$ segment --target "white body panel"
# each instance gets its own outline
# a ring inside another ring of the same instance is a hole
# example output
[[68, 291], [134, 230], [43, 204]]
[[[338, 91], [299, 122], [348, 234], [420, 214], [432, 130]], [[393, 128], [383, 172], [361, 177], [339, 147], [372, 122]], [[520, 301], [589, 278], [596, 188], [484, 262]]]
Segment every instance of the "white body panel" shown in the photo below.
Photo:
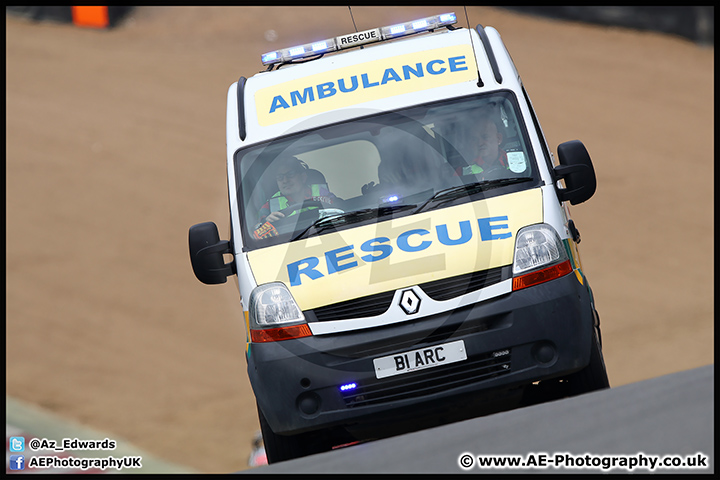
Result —
[[[239, 132], [237, 82], [229, 86], [227, 105], [227, 169], [231, 220], [239, 288], [246, 312], [248, 307], [247, 302], [257, 283], [243, 248], [235, 175], [234, 156], [238, 149], [284, 136], [293, 133], [372, 114], [455, 97], [461, 97], [500, 89], [514, 92], [524, 120], [541, 178], [545, 184], [542, 190], [544, 222], [553, 226], [563, 239], [570, 237], [564, 212], [557, 198], [551, 174], [547, 167], [551, 160], [544, 158], [543, 153], [548, 150], [543, 136], [538, 136], [526, 98], [522, 93], [522, 84], [516, 69], [497, 31], [487, 26], [485, 30], [503, 80], [501, 84], [497, 84], [493, 70], [478, 33], [474, 30], [460, 29], [453, 31], [442, 31], [369, 46], [332, 55], [302, 64], [284, 66], [274, 71], [259, 73], [248, 79], [243, 92], [244, 116], [246, 137], [241, 140]], [[340, 69], [391, 57], [456, 45], [470, 45], [474, 52], [478, 71], [483, 85], [479, 87], [477, 75], [473, 80], [369, 101], [342, 108], [329, 110], [309, 117], [302, 117], [265, 126], [261, 125], [256, 114], [255, 95], [262, 89]], [[512, 289], [507, 281], [448, 302], [435, 302], [424, 296], [423, 310], [418, 316], [428, 315], [508, 293]], [[310, 326], [314, 334], [325, 334], [392, 323], [392, 313], [349, 321], [315, 323]], [[416, 289], [419, 295], [424, 295], [420, 289]]]

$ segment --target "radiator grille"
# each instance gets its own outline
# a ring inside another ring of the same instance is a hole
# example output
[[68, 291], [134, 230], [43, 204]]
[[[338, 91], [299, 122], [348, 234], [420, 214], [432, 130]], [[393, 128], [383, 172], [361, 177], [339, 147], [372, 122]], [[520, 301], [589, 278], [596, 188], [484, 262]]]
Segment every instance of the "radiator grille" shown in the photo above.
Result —
[[396, 291], [388, 291], [347, 301], [316, 308], [313, 310], [318, 321], [325, 321], [340, 320], [363, 317], [367, 317], [379, 315], [387, 311]]
[[511, 277], [510, 266], [505, 266], [447, 278], [419, 285], [426, 294], [434, 300], [439, 301], [448, 300], [464, 294], [469, 293], [499, 282]]
[[[511, 277], [511, 266], [506, 266], [457, 276], [426, 283], [419, 285], [426, 294], [434, 300], [439, 301], [451, 299], [464, 294], [469, 293], [494, 284]], [[331, 321], [374, 316], [379, 315], [387, 311], [395, 294], [394, 290], [316, 308], [313, 311], [318, 321]]]

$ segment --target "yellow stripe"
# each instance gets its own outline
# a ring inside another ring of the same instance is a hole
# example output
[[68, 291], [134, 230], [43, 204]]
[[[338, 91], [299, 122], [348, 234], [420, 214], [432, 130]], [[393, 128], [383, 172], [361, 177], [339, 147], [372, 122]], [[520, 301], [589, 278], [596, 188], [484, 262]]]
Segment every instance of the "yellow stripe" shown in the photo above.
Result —
[[[477, 69], [471, 47], [467, 45], [458, 45], [391, 57], [332, 70], [258, 90], [254, 95], [259, 125], [265, 126], [379, 99], [467, 81], [476, 81]], [[404, 66], [414, 69], [421, 64], [422, 77], [403, 70]], [[357, 86], [353, 89], [353, 77]], [[343, 88], [339, 83], [343, 79]]]
[[[518, 230], [525, 225], [543, 222], [541, 189], [535, 189], [363, 226], [248, 252], [248, 260], [259, 285], [278, 280], [287, 284], [300, 307], [304, 310], [372, 294], [481, 270], [512, 264], [515, 239]], [[317, 260], [316, 270], [322, 277], [312, 279], [303, 274], [299, 275], [301, 285], [291, 286], [288, 265], [308, 258]], [[364, 242], [380, 237], [389, 238], [388, 242], [381, 244], [392, 248], [392, 253], [381, 261], [367, 261], [362, 259], [372, 254], [362, 249]], [[446, 245], [440, 241], [438, 228], [447, 230], [447, 239], [461, 239], [461, 225], [469, 226], [472, 235], [467, 242], [457, 245]], [[479, 224], [484, 222], [495, 227], [490, 233], [509, 237], [490, 240], [482, 240]], [[400, 246], [418, 247], [429, 241], [421, 251], [404, 251]], [[331, 274], [330, 269], [333, 260], [342, 268]], [[507, 220], [482, 220], [507, 216]]]
[[574, 266], [575, 274], [580, 284], [584, 284], [581, 272], [581, 265], [579, 253], [576, 243], [571, 239], [567, 239], [568, 243], [569, 243], [573, 261]]
[[246, 326], [246, 353], [250, 352], [249, 351], [249, 349], [251, 334], [250, 336], [249, 317], [249, 311], [244, 311], [245, 322]]

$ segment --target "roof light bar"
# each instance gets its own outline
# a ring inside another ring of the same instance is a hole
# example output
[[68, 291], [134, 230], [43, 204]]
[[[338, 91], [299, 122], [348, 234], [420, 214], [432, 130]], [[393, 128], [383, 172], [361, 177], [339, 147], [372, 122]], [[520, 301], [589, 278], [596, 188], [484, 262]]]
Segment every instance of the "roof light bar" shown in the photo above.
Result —
[[270, 65], [288, 63], [294, 60], [310, 57], [329, 52], [351, 48], [370, 43], [382, 41], [431, 30], [457, 23], [457, 18], [454, 12], [429, 17], [409, 22], [354, 33], [307, 44], [265, 53], [261, 58], [263, 65]]
[[328, 49], [328, 45], [327, 41], [321, 41], [323, 42], [319, 42], [312, 44], [312, 48], [311, 46], [313, 52], [318, 52], [325, 51]]
[[262, 63], [265, 64], [269, 64], [274, 63], [278, 60], [280, 59], [281, 53], [277, 51], [273, 51], [275, 52], [269, 52], [262, 55]]
[[290, 57], [294, 57], [301, 56], [307, 52], [303, 46], [299, 46], [297, 47], [293, 47], [288, 50], [288, 54]]
[[395, 26], [389, 27], [389, 29], [388, 30], [386, 26], [385, 28], [385, 32], [383, 32], [387, 35], [397, 35], [405, 33], [406, 29], [405, 25], [397, 25]]

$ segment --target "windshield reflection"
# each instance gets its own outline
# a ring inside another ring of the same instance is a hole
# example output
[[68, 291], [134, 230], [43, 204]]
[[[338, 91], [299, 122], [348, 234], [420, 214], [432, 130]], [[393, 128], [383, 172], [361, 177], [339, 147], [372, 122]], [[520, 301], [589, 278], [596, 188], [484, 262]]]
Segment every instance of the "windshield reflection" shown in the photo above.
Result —
[[249, 249], [295, 240], [372, 220], [379, 221], [401, 215], [410, 215], [473, 200], [491, 189], [506, 188], [530, 188], [537, 179], [533, 157], [513, 96], [508, 92], [495, 92], [491, 95], [474, 96], [377, 115], [301, 133], [272, 142], [239, 150], [236, 155], [239, 184], [239, 205], [244, 213], [243, 237]]

